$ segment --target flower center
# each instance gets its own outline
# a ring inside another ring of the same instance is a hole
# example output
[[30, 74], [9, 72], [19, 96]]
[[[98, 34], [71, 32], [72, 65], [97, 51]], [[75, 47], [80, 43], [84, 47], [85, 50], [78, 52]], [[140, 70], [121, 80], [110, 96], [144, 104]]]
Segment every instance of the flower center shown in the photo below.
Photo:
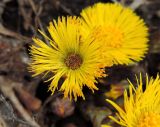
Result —
[[82, 59], [80, 55], [79, 54], [71, 53], [69, 54], [68, 55], [65, 60], [65, 62], [66, 66], [73, 70], [74, 70], [78, 69], [81, 65], [82, 63]]
[[145, 113], [140, 117], [137, 127], [160, 127], [160, 115], [155, 113]]
[[114, 48], [118, 48], [122, 46], [123, 38], [123, 33], [118, 29], [117, 28], [108, 26], [109, 27], [104, 27], [98, 26], [100, 27], [95, 28], [92, 34], [93, 37], [98, 41], [100, 41], [104, 43], [105, 45], [105, 46]]

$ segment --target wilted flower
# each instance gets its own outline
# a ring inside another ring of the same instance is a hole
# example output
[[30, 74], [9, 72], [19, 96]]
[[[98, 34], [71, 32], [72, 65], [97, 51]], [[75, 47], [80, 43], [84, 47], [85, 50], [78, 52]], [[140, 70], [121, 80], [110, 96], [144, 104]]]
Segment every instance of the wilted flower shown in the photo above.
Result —
[[83, 10], [82, 9], [81, 15], [83, 22], [83, 26], [82, 31], [83, 37], [89, 36], [93, 38], [97, 43], [102, 44], [106, 61], [108, 63], [107, 61], [110, 60], [115, 64], [128, 64], [132, 63], [136, 61], [141, 61], [144, 56], [144, 55], [148, 49], [148, 43], [147, 45], [148, 39], [148, 29], [145, 24], [143, 20], [138, 16], [130, 9], [122, 6], [119, 4], [110, 4], [112, 3], [107, 4], [99, 3], [94, 5]]
[[[124, 92], [124, 109], [121, 109], [117, 104], [110, 100], [106, 100], [118, 111], [117, 116], [119, 120], [118, 120], [111, 116], [109, 117], [119, 124], [123, 126], [130, 127], [160, 127], [160, 78], [158, 74], [155, 80], [152, 77], [149, 81], [148, 76], [146, 76], [146, 85], [143, 85], [142, 80], [142, 76], [140, 76], [140, 80], [137, 79], [137, 82], [138, 86], [136, 89], [130, 81], [129, 84], [130, 82], [129, 91], [129, 96], [127, 91]], [[142, 89], [145, 88], [145, 90]]]
[[63, 17], [58, 19], [57, 23], [54, 19], [54, 23], [50, 22], [50, 24], [48, 28], [48, 30], [51, 36], [51, 38], [50, 38], [43, 33], [41, 31], [41, 33], [44, 37], [50, 41], [50, 45], [48, 45], [41, 40], [37, 38], [33, 39], [36, 44], [31, 46], [32, 63], [30, 65], [30, 70], [35, 73], [34, 76], [41, 74], [41, 73], [48, 74], [48, 72], [53, 72], [53, 76], [48, 80], [52, 80], [51, 85], [50, 83], [49, 89], [52, 93], [53, 94], [54, 93], [56, 88], [58, 88], [59, 80], [63, 77], [64, 77], [64, 81], [61, 85], [59, 90], [64, 92], [64, 97], [69, 97], [70, 99], [74, 98], [76, 100], [78, 95], [84, 98], [85, 98], [83, 93], [82, 90], [85, 85], [90, 89], [93, 91], [98, 89], [95, 84], [96, 82], [96, 78], [100, 77], [105, 76], [103, 68], [104, 67], [103, 63], [105, 62], [101, 58], [100, 45], [96, 43], [95, 42], [94, 44], [92, 39], [88, 38], [81, 40], [80, 27], [81, 26], [80, 21], [77, 17]]

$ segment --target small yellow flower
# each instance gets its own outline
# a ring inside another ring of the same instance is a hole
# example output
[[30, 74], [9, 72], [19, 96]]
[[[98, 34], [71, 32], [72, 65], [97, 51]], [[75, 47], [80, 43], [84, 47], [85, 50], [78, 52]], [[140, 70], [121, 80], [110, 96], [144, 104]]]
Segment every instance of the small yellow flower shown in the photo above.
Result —
[[[119, 120], [118, 120], [111, 116], [109, 117], [119, 124], [123, 126], [130, 127], [160, 127], [160, 78], [158, 74], [155, 80], [152, 77], [149, 81], [148, 76], [146, 76], [146, 85], [144, 86], [142, 82], [142, 76], [140, 76], [140, 80], [137, 79], [137, 82], [138, 86], [136, 89], [130, 81], [128, 82], [130, 83], [129, 90], [129, 96], [127, 91], [124, 92], [124, 110], [120, 108], [117, 104], [110, 100], [106, 100], [118, 111], [117, 117], [118, 115]], [[145, 88], [145, 90], [142, 89]]]
[[119, 4], [112, 4], [110, 3], [108, 4], [99, 3], [94, 5], [83, 10], [82, 9], [81, 15], [83, 22], [82, 20], [83, 25], [82, 30], [83, 37], [89, 36], [95, 39], [97, 43], [102, 44], [102, 47], [104, 47], [104, 54], [106, 61], [110, 60], [115, 64], [128, 64], [133, 63], [136, 61], [141, 61], [144, 56], [144, 55], [148, 49], [148, 29], [145, 24], [143, 20], [138, 16], [130, 9], [122, 6]]
[[116, 99], [122, 95], [123, 95], [124, 89], [124, 85], [120, 84], [111, 84], [111, 88], [110, 91], [106, 92], [105, 95], [107, 97], [109, 97], [115, 100]]
[[107, 125], [101, 125], [101, 127], [111, 127], [113, 126]]
[[[33, 40], [36, 44], [31, 46], [32, 63], [30, 65], [30, 70], [35, 73], [34, 76], [44, 73], [44, 75], [48, 74], [48, 72], [53, 72], [53, 76], [48, 80], [52, 80], [51, 85], [50, 83], [49, 89], [52, 93], [53, 94], [54, 93], [56, 88], [58, 88], [58, 84], [61, 85], [59, 90], [63, 92], [64, 92], [64, 97], [69, 97], [70, 99], [75, 98], [73, 99], [77, 100], [77, 96], [81, 96], [84, 100], [85, 98], [82, 91], [82, 90], [85, 85], [90, 89], [93, 91], [98, 89], [95, 84], [96, 82], [96, 78], [100, 77], [105, 76], [103, 68], [103, 64], [104, 62], [101, 58], [100, 46], [98, 44], [94, 43], [92, 39], [87, 38], [83, 41], [81, 40], [80, 27], [80, 20], [76, 17], [61, 17], [63, 18], [59, 18], [57, 22], [54, 19], [54, 23], [50, 22], [50, 24], [48, 28], [51, 38], [50, 38], [46, 35], [40, 31], [40, 32], [44, 37], [50, 41], [50, 45], [45, 44], [41, 39], [35, 38]], [[59, 84], [59, 80], [63, 77], [64, 77], [64, 82], [61, 84]]]

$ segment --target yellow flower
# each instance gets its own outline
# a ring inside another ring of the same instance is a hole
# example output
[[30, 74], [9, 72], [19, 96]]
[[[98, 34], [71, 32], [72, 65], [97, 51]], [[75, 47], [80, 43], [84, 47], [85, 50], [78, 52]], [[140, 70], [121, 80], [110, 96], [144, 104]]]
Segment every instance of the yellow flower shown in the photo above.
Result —
[[[110, 100], [106, 100], [118, 111], [117, 117], [118, 115], [119, 120], [116, 120], [114, 117], [110, 116], [111, 120], [112, 119], [119, 124], [123, 126], [130, 127], [160, 127], [160, 78], [158, 74], [155, 80], [152, 77], [149, 81], [148, 76], [146, 76], [146, 85], [144, 86], [142, 82], [142, 76], [140, 76], [140, 80], [137, 79], [137, 82], [138, 86], [136, 89], [133, 85], [129, 80], [130, 85], [129, 88], [129, 94], [126, 90], [124, 93], [124, 109], [121, 109], [117, 104]], [[142, 89], [146, 88], [145, 89], [145, 90]]]
[[122, 95], [123, 95], [124, 89], [124, 85], [120, 84], [111, 84], [111, 88], [109, 92], [108, 90], [105, 94], [106, 97], [109, 97], [115, 100], [116, 99]]
[[109, 125], [101, 125], [101, 127], [112, 127]]
[[110, 3], [108, 4], [99, 3], [87, 8], [83, 10], [82, 9], [81, 15], [83, 22], [82, 20], [83, 25], [82, 30], [83, 37], [89, 36], [95, 39], [97, 43], [102, 44], [102, 47], [104, 47], [104, 54], [106, 61], [110, 60], [115, 64], [128, 64], [133, 63], [136, 61], [141, 61], [144, 56], [144, 55], [148, 49], [148, 29], [145, 24], [143, 20], [138, 16], [130, 9], [122, 6], [119, 4], [112, 4]]
[[[38, 75], [42, 73], [45, 75], [49, 73], [53, 73], [53, 76], [48, 80], [52, 80], [51, 85], [50, 83], [49, 89], [52, 93], [53, 94], [54, 93], [56, 88], [58, 88], [58, 84], [61, 85], [59, 89], [60, 91], [64, 92], [64, 97], [69, 97], [70, 99], [75, 98], [73, 99], [77, 100], [77, 96], [81, 96], [84, 100], [85, 98], [83, 92], [82, 93], [83, 86], [87, 85], [86, 86], [93, 91], [98, 89], [95, 84], [96, 82], [95, 78], [105, 76], [103, 68], [103, 61], [101, 58], [100, 47], [98, 44], [94, 43], [92, 39], [86, 38], [83, 42], [81, 39], [81, 35], [79, 31], [80, 29], [80, 22], [79, 18], [75, 17], [61, 17], [63, 18], [59, 18], [57, 22], [54, 19], [54, 23], [50, 22], [48, 29], [48, 30], [50, 34], [51, 38], [50, 38], [46, 35], [40, 31], [40, 32], [44, 37], [50, 41], [50, 44], [48, 45], [41, 40], [37, 38], [32, 39], [37, 44], [31, 46], [32, 63], [30, 65], [30, 70], [35, 73], [34, 76]], [[64, 77], [64, 82], [61, 84], [59, 84], [59, 80], [63, 77]]]

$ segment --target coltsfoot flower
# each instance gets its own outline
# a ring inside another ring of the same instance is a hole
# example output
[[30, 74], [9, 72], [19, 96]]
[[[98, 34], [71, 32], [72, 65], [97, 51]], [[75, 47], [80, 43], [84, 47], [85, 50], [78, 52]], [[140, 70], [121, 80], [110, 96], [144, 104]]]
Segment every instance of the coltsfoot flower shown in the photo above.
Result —
[[104, 68], [104, 62], [101, 58], [100, 45], [93, 43], [92, 39], [87, 38], [83, 41], [81, 40], [80, 27], [80, 22], [79, 18], [75, 17], [63, 17], [58, 19], [58, 21], [50, 22], [48, 29], [50, 34], [51, 38], [50, 38], [42, 32], [40, 32], [44, 37], [50, 41], [50, 44], [48, 45], [44, 42], [38, 38], [34, 38], [35, 45], [31, 45], [31, 51], [32, 61], [30, 65], [30, 70], [35, 73], [34, 76], [38, 75], [42, 73], [45, 75], [49, 72], [53, 72], [53, 76], [48, 80], [52, 80], [49, 89], [53, 94], [56, 88], [58, 89], [59, 80], [64, 76], [64, 82], [59, 86], [59, 90], [64, 93], [64, 97], [68, 97], [71, 99], [77, 100], [77, 97], [80, 96], [85, 99], [83, 92], [82, 93], [83, 86], [87, 85], [86, 86], [93, 91], [98, 89], [95, 84], [96, 82], [96, 78], [105, 76], [103, 68]]
[[130, 8], [124, 7], [119, 4], [112, 4], [110, 3], [108, 4], [99, 3], [82, 10], [81, 15], [83, 22], [83, 26], [82, 31], [83, 37], [89, 36], [93, 38], [98, 43], [103, 45], [104, 49], [104, 54], [106, 61], [106, 62], [111, 59], [114, 64], [128, 64], [136, 62], [141, 60], [148, 49], [148, 29], [145, 24], [143, 20], [133, 12]]
[[[138, 88], [137, 86], [136, 89], [130, 81], [129, 84], [130, 82], [129, 90], [129, 94], [126, 90], [124, 93], [124, 109], [120, 108], [117, 104], [110, 100], [106, 100], [118, 111], [117, 115], [119, 119], [120, 120], [118, 120], [111, 116], [109, 117], [119, 124], [123, 126], [130, 127], [160, 127], [160, 78], [158, 74], [155, 80], [152, 77], [149, 81], [148, 76], [146, 76], [146, 85], [143, 85], [142, 78], [142, 76], [140, 76], [140, 80], [137, 79]], [[142, 89], [145, 88], [145, 90]]]

